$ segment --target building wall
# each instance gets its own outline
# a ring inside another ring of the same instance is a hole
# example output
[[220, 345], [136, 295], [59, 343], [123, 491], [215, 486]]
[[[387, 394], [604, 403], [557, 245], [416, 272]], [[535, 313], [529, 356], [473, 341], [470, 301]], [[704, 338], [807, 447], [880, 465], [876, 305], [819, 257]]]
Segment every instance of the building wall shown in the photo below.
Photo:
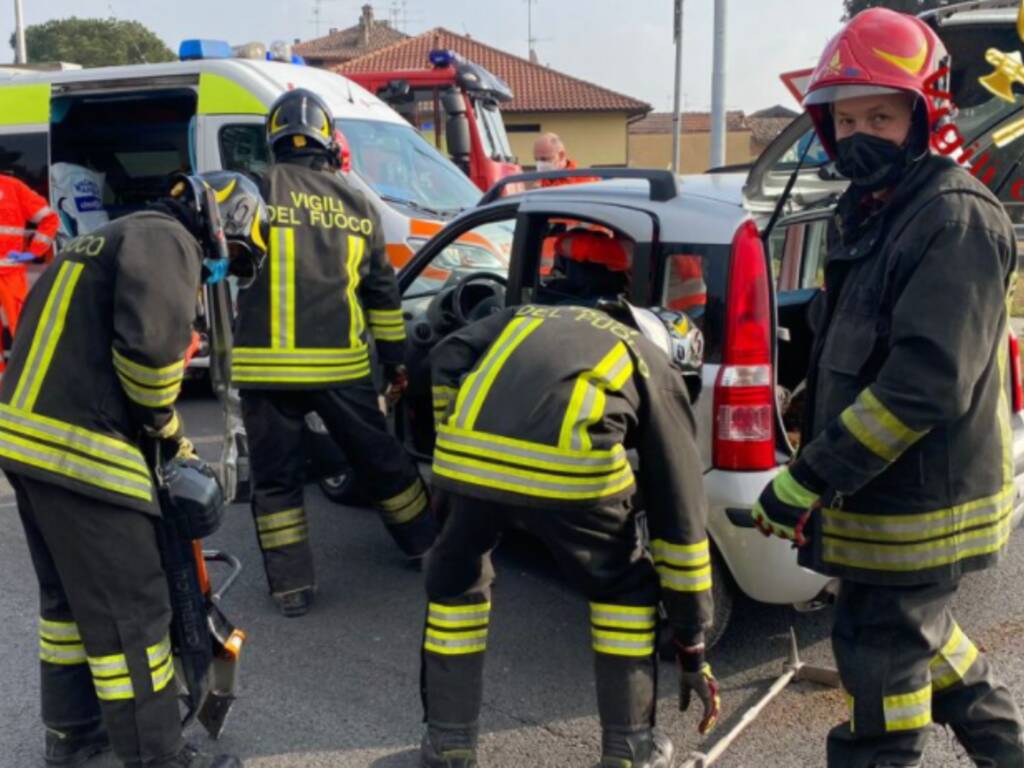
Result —
[[[667, 169], [671, 166], [672, 150], [672, 137], [670, 132], [661, 134], [630, 134], [629, 139], [629, 166]], [[679, 173], [702, 173], [710, 167], [711, 133], [685, 133], [681, 136]], [[751, 163], [756, 156], [752, 151], [751, 133], [747, 131], [728, 132], [726, 139], [726, 165]]]
[[582, 167], [598, 165], [605, 166], [625, 166], [627, 162], [627, 113], [598, 113], [579, 112], [575, 113], [503, 113], [506, 130], [511, 126], [527, 126], [533, 128], [527, 132], [515, 132], [513, 128], [508, 134], [513, 151], [524, 166], [533, 166], [533, 144], [542, 132], [555, 132], [562, 138], [570, 158], [574, 160]]

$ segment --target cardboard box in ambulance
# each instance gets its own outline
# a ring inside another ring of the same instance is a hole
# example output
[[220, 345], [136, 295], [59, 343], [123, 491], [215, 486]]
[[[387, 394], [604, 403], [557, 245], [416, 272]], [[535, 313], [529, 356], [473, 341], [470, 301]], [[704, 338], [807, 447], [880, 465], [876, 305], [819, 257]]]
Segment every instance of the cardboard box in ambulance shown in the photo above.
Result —
[[47, 197], [62, 216], [62, 235], [71, 237], [112, 218], [138, 210], [166, 190], [168, 176], [177, 171], [199, 172], [223, 169], [258, 172], [270, 163], [262, 123], [270, 105], [289, 88], [308, 88], [326, 99], [351, 147], [353, 171], [349, 180], [378, 204], [390, 258], [397, 269], [450, 217], [478, 201], [480, 193], [467, 177], [389, 106], [345, 77], [319, 69], [281, 62], [227, 58], [35, 73], [0, 71], [0, 171], [13, 174]]

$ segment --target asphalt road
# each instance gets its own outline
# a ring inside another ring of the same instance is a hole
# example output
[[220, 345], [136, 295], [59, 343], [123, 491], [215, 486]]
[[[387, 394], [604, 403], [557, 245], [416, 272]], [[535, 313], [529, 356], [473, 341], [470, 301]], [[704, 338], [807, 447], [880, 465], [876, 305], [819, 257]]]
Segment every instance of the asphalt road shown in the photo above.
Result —
[[[320, 590], [313, 613], [297, 621], [279, 618], [267, 595], [251, 520], [245, 506], [231, 507], [224, 527], [208, 543], [238, 555], [247, 567], [223, 604], [231, 619], [248, 633], [239, 699], [220, 743], [213, 743], [195, 726], [187, 735], [205, 749], [235, 752], [254, 768], [343, 767], [405, 768], [414, 766], [421, 730], [418, 685], [418, 643], [424, 603], [420, 574], [406, 567], [373, 512], [333, 506], [311, 486], [307, 496]], [[494, 767], [545, 766], [564, 768], [595, 765], [599, 748], [586, 604], [558, 579], [555, 564], [527, 541], [512, 541], [499, 551], [482, 720], [481, 764]], [[36, 653], [36, 596], [34, 579], [9, 487], [4, 482], [0, 491], [0, 584], [0, 721], [0, 768], [42, 767]], [[723, 685], [724, 717], [718, 733], [734, 724], [780, 672], [791, 624], [797, 630], [803, 656], [814, 663], [832, 663], [828, 644], [829, 610], [801, 616], [791, 610], [739, 601], [729, 631], [710, 659]], [[824, 765], [824, 740], [827, 729], [844, 718], [840, 693], [800, 682], [782, 694], [718, 765], [727, 768], [763, 766], [802, 768]], [[1024, 542], [1018, 532], [1000, 569], [967, 578], [956, 603], [960, 625], [988, 652], [1020, 702], [1024, 694]], [[681, 751], [710, 747], [717, 734], [701, 745], [695, 730], [697, 714], [676, 712], [677, 673], [663, 664], [659, 692], [659, 722]], [[214, 401], [194, 395], [182, 404], [186, 423], [205, 457], [217, 457], [220, 422]], [[969, 765], [944, 731], [934, 733], [927, 757], [928, 766]], [[112, 768], [117, 762], [108, 756], [88, 764], [97, 768]]]

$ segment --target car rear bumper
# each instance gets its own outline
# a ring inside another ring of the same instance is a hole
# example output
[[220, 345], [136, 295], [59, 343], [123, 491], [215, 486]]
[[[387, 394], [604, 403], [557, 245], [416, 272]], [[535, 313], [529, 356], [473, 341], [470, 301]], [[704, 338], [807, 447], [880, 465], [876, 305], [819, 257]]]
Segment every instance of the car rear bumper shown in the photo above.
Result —
[[739, 588], [752, 599], [765, 603], [782, 604], [806, 603], [815, 599], [829, 582], [829, 578], [799, 566], [797, 562], [796, 551], [789, 542], [776, 538], [767, 538], [756, 529], [750, 516], [750, 510], [763, 489], [779, 470], [759, 472], [732, 472], [712, 470], [704, 474], [704, 484], [709, 506], [708, 530]]

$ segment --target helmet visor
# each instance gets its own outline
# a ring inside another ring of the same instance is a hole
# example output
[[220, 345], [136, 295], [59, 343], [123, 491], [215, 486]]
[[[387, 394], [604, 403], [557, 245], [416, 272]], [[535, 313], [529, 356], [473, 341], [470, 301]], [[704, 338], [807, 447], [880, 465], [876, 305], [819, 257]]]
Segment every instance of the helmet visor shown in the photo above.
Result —
[[803, 103], [804, 107], [829, 104], [843, 100], [867, 96], [901, 93], [912, 93], [901, 89], [882, 86], [862, 85], [850, 85], [829, 86], [817, 89], [806, 94]]

